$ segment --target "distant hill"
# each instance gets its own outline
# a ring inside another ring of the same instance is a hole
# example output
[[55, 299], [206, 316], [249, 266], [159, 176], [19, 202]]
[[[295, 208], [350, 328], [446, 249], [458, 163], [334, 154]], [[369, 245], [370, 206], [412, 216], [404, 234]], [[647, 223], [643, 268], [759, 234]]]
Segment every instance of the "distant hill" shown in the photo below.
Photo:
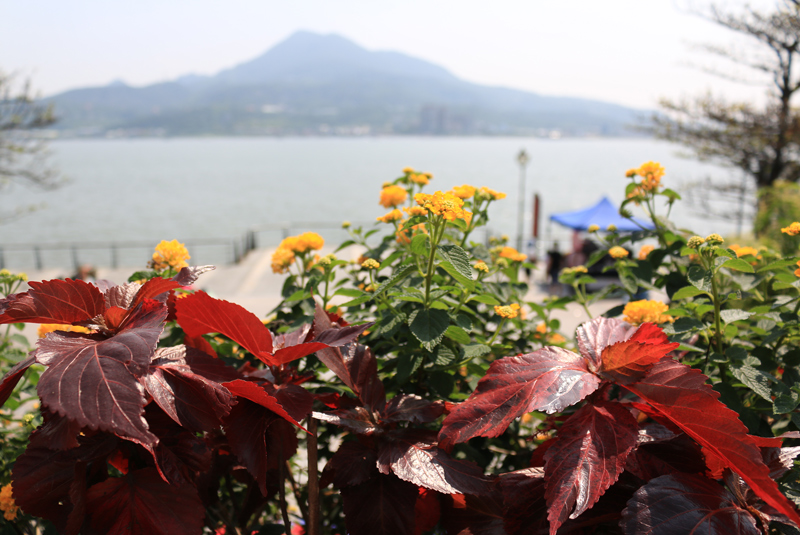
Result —
[[585, 99], [545, 96], [513, 89], [485, 86], [460, 80], [444, 68], [398, 52], [369, 51], [340, 36], [298, 32], [260, 56], [212, 76], [184, 75], [173, 81], [133, 88], [118, 81], [104, 87], [75, 89], [48, 98], [60, 119], [57, 128], [76, 135], [307, 135], [423, 134], [442, 135], [628, 135], [626, 126], [634, 122], [640, 111], [609, 103]]

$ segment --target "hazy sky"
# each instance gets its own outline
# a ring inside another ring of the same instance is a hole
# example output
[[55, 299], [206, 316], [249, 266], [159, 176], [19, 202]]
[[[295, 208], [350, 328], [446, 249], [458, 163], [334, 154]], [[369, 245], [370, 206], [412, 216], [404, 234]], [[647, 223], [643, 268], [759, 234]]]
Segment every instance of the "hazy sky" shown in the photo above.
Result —
[[[119, 78], [132, 85], [145, 85], [189, 73], [210, 74], [257, 56], [298, 30], [340, 34], [372, 50], [395, 50], [439, 64], [460, 77], [478, 83], [518, 88], [545, 94], [595, 98], [643, 108], [654, 108], [659, 98], [696, 94], [708, 90], [745, 99], [763, 93], [763, 89], [730, 84], [689, 65], [714, 65], [714, 59], [691, 48], [700, 42], [737, 47], [737, 36], [694, 14], [709, 5], [702, 0], [313, 0], [145, 0], [129, 1], [87, 0], [0, 0], [0, 70], [31, 77], [36, 88], [46, 95], [77, 87], [104, 85]], [[750, 0], [755, 7], [773, 7], [776, 0]], [[744, 5], [740, 0], [719, 1], [727, 8]]]

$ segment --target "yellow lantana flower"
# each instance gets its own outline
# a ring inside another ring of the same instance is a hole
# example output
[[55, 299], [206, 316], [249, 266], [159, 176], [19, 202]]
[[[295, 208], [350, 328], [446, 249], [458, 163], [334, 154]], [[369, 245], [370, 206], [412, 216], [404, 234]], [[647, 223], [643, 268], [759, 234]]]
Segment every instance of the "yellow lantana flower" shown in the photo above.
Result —
[[588, 226], [587, 231], [590, 233], [594, 233], [598, 231], [599, 231], [600, 227], [598, 225], [594, 224]]
[[379, 203], [386, 208], [394, 208], [402, 204], [406, 201], [408, 194], [404, 188], [396, 185], [389, 185], [381, 190]]
[[271, 266], [274, 273], [286, 273], [295, 260], [295, 254], [291, 249], [280, 247], [272, 254]]
[[415, 172], [415, 170], [411, 167], [406, 167], [401, 171], [405, 174], [410, 174]]
[[787, 234], [791, 236], [795, 236], [800, 234], [800, 222], [793, 222], [787, 227], [781, 229], [781, 232]]
[[284, 249], [298, 254], [302, 254], [314, 250], [320, 250], [324, 245], [324, 240], [319, 234], [312, 232], [308, 232], [295, 236], [290, 236], [282, 240], [277, 249]]
[[470, 185], [465, 184], [460, 186], [456, 186], [451, 190], [452, 194], [461, 199], [467, 199], [475, 196], [476, 188]]
[[638, 254], [638, 259], [641, 260], [646, 260], [649, 254], [654, 250], [654, 246], [652, 245], [643, 245]]
[[646, 192], [656, 191], [660, 185], [660, 182], [665, 173], [665, 169], [657, 162], [649, 161], [638, 168], [637, 174], [642, 177], [642, 181], [639, 186]]
[[514, 248], [509, 246], [504, 246], [499, 254], [499, 257], [508, 259], [512, 261], [517, 261], [521, 262], [527, 259], [527, 255], [519, 252]]
[[626, 304], [623, 310], [623, 320], [633, 325], [639, 325], [647, 322], [658, 323], [673, 322], [674, 318], [665, 313], [668, 309], [667, 305], [660, 301], [654, 300], [642, 300], [638, 301], [633, 301]]
[[503, 318], [507, 319], [511, 319], [515, 318], [519, 315], [520, 305], [516, 303], [512, 303], [512, 304], [504, 306], [497, 305], [493, 307], [497, 314]]
[[44, 338], [48, 333], [56, 331], [88, 333], [92, 332], [91, 330], [85, 327], [65, 324], [40, 324], [37, 330], [37, 334], [39, 338]]
[[630, 254], [627, 250], [620, 246], [614, 246], [609, 249], [608, 253], [612, 258], [617, 259], [621, 259], [626, 257]]
[[380, 263], [374, 259], [370, 258], [369, 258], [362, 262], [361, 264], [362, 268], [369, 270], [378, 269], [380, 268]]
[[188, 266], [187, 260], [191, 258], [184, 244], [180, 243], [175, 239], [169, 242], [162, 240], [155, 248], [150, 264], [155, 271], [162, 271], [168, 269], [178, 270]]
[[4, 513], [4, 519], [8, 521], [15, 520], [19, 509], [14, 500], [12, 492], [13, 494], [12, 484], [10, 483], [0, 488], [0, 508]]
[[422, 216], [428, 213], [426, 209], [421, 206], [414, 206], [410, 207], [405, 207], [403, 210], [408, 214], [413, 217], [414, 216]]
[[382, 216], [375, 219], [381, 222], [388, 223], [396, 221], [401, 220], [403, 216], [401, 211], [399, 209], [395, 209]]
[[432, 175], [429, 173], [416, 173], [416, 172], [408, 175], [409, 180], [413, 183], [420, 185], [428, 185], [430, 180], [432, 179]]
[[489, 271], [488, 265], [483, 261], [482, 260], [475, 263], [474, 268], [475, 270], [480, 271], [486, 273], [490, 272]]
[[450, 193], [446, 193], [438, 191], [431, 195], [422, 193], [415, 194], [414, 198], [418, 205], [424, 208], [429, 212], [435, 215], [441, 215], [445, 219], [452, 222], [456, 219], [470, 220], [472, 215], [470, 212], [463, 210], [463, 200]]
[[758, 257], [758, 250], [751, 246], [740, 246], [737, 244], [733, 244], [728, 247], [732, 250], [737, 254], [737, 257], [747, 256], [749, 255], [753, 256]]
[[483, 197], [488, 198], [494, 200], [500, 200], [505, 198], [507, 194], [493, 190], [487, 187], [480, 187], [478, 193]]

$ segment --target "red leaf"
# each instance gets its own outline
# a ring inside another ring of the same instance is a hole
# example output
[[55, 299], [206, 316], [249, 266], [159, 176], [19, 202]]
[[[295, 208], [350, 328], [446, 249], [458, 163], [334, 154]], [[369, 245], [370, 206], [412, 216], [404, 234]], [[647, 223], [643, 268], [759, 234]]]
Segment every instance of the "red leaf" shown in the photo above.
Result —
[[[135, 299], [130, 307], [132, 309], [139, 305], [145, 299], [155, 299], [172, 290], [181, 287], [182, 285], [173, 279], [164, 279], [160, 277], [154, 277], [143, 284], [135, 295]], [[164, 301], [167, 299], [162, 299], [160, 300]]]
[[4, 300], [0, 301], [0, 324], [24, 322], [29, 323], [46, 323], [69, 324], [86, 321], [104, 312], [105, 308], [105, 302], [102, 294], [96, 286], [81, 280], [55, 280], [28, 283], [31, 288], [28, 292], [13, 295]]
[[201, 335], [193, 337], [186, 335], [184, 338], [184, 344], [187, 346], [192, 347], [209, 355], [216, 358], [218, 356], [209, 342]]
[[388, 403], [383, 412], [381, 419], [386, 422], [395, 422], [406, 421], [417, 424], [429, 423], [435, 420], [444, 413], [444, 402], [440, 401], [431, 402], [419, 396], [412, 394], [401, 394], [396, 396]]
[[602, 351], [600, 373], [612, 381], [623, 385], [641, 379], [653, 365], [664, 357], [671, 351], [680, 345], [676, 343], [670, 343], [663, 331], [653, 324], [645, 323], [637, 330], [630, 339], [608, 346]]
[[146, 418], [152, 432], [158, 436], [159, 442], [154, 453], [159, 469], [171, 483], [189, 482], [194, 483], [198, 474], [207, 472], [211, 469], [212, 455], [211, 451], [202, 437], [179, 426], [165, 413], [153, 404], [149, 404], [146, 413]]
[[227, 366], [220, 360], [209, 356], [195, 349], [184, 346], [176, 346], [157, 350], [146, 375], [141, 378], [144, 387], [154, 400], [175, 422], [195, 432], [210, 431], [219, 427], [221, 418], [229, 412], [232, 395], [220, 382], [235, 380], [239, 375], [234, 369]]
[[300, 428], [305, 430], [298, 421], [311, 414], [313, 402], [313, 395], [303, 388], [296, 385], [289, 384], [276, 387], [268, 382], [255, 382], [238, 379], [223, 384], [232, 394], [249, 400], [266, 408]]
[[272, 357], [273, 347], [272, 336], [259, 318], [239, 305], [210, 297], [204, 292], [199, 291], [177, 301], [177, 321], [188, 336], [195, 337], [209, 333], [220, 333], [238, 343], [259, 359], [268, 364], [277, 364]]
[[568, 517], [574, 519], [593, 506], [624, 470], [626, 458], [636, 444], [638, 433], [637, 421], [627, 409], [616, 403], [597, 403], [584, 405], [559, 428], [557, 441], [545, 454], [546, 497], [549, 508], [550, 534], [554, 535]]
[[361, 435], [369, 435], [382, 430], [380, 424], [375, 421], [374, 414], [363, 407], [353, 407], [355, 408], [322, 413], [314, 411], [311, 415], [316, 419], [328, 422]]
[[267, 497], [267, 487], [266, 483], [267, 463], [266, 430], [269, 425], [279, 419], [273, 412], [253, 402], [243, 399], [238, 402], [224, 419], [223, 426], [231, 449], [245, 466], [250, 474], [255, 478], [263, 495]]
[[377, 374], [377, 362], [375, 356], [368, 347], [358, 344], [352, 344], [339, 348], [327, 348], [317, 351], [317, 357], [337, 375], [359, 398], [368, 410], [381, 412], [385, 408], [386, 400], [384, 388]]
[[769, 477], [769, 470], [762, 460], [760, 450], [753, 445], [745, 427], [738, 418], [737, 414], [718, 401], [719, 394], [706, 384], [707, 377], [687, 366], [666, 358], [654, 366], [642, 381], [625, 386], [631, 391], [669, 419], [701, 445], [723, 460], [728, 467], [740, 475], [761, 499], [800, 525], [800, 517], [794, 507], [778, 488], [776, 482]]
[[340, 489], [344, 503], [345, 521], [348, 533], [352, 535], [414, 535], [415, 508], [419, 488], [392, 475], [377, 474], [366, 482]]
[[662, 475], [668, 475], [676, 472], [695, 473], [702, 474], [706, 469], [701, 450], [697, 443], [683, 433], [676, 434], [660, 424], [652, 424], [645, 425], [639, 432], [639, 446], [628, 456], [625, 468], [640, 479], [646, 481]]
[[547, 347], [532, 353], [513, 357], [506, 357], [492, 363], [486, 375], [480, 380], [476, 389], [467, 401], [460, 404], [445, 418], [439, 437], [440, 446], [446, 449], [459, 442], [464, 442], [476, 436], [495, 437], [503, 433], [513, 420], [525, 413], [533, 411], [558, 412], [586, 397], [598, 388], [601, 380], [587, 369], [587, 359], [559, 347]]
[[590, 369], [597, 370], [601, 363], [601, 354], [606, 347], [629, 339], [636, 329], [629, 324], [617, 319], [600, 317], [577, 327], [576, 334], [580, 353], [590, 361]]
[[533, 533], [542, 533], [548, 531], [547, 514], [547, 506], [544, 493], [545, 493], [544, 472], [541, 468], [528, 468], [500, 475], [498, 481], [503, 497], [504, 525], [508, 535], [513, 535]]
[[163, 327], [163, 321], [166, 315], [166, 306], [154, 301], [147, 301], [125, 322], [131, 327], [109, 338], [71, 333], [53, 333], [38, 342], [38, 348], [34, 354], [36, 361], [49, 367], [41, 376], [37, 389], [42, 402], [51, 410], [69, 418], [81, 426], [113, 432], [146, 446], [152, 446], [157, 438], [148, 431], [142, 415], [145, 402], [144, 389], [137, 379], [147, 371]]
[[325, 467], [321, 481], [321, 486], [326, 486], [330, 481], [339, 489], [363, 483], [379, 474], [376, 466], [377, 460], [375, 452], [357, 441], [349, 441], [341, 445]]
[[12, 367], [3, 377], [2, 381], [0, 381], [0, 407], [2, 407], [8, 399], [16, 386], [26, 371], [35, 361], [34, 356], [29, 356]]
[[716, 482], [700, 476], [676, 473], [653, 479], [635, 493], [623, 511], [622, 527], [626, 534], [647, 533], [651, 535], [665, 535], [701, 533], [711, 535], [757, 535], [761, 533], [752, 515], [737, 504], [734, 496]]
[[154, 468], [146, 468], [141, 470], [134, 471], [121, 478], [111, 478], [88, 489], [87, 497], [87, 511], [91, 527], [98, 532], [109, 535], [151, 535], [198, 534], [202, 533], [205, 511], [194, 487], [190, 484], [172, 485], [165, 483]]
[[430, 432], [415, 430], [405, 430], [392, 433], [380, 440], [378, 452], [378, 467], [381, 473], [388, 474], [392, 472], [401, 479], [422, 487], [434, 490], [443, 494], [485, 494], [488, 490], [487, 480], [479, 467], [471, 462], [454, 459], [435, 445], [435, 439]]
[[442, 506], [442, 523], [448, 534], [467, 535], [507, 535], [504, 528], [503, 497], [497, 488], [492, 494], [480, 496], [464, 495], [452, 495], [444, 498]]
[[418, 497], [415, 506], [415, 535], [420, 535], [433, 529], [437, 524], [441, 515], [439, 500], [437, 494], [433, 491], [424, 488], [420, 488]]
[[173, 279], [181, 286], [189, 286], [196, 282], [201, 274], [214, 270], [216, 266], [210, 265], [206, 265], [204, 266], [191, 266], [182, 268]]
[[36, 431], [37, 435], [49, 449], [58, 450], [65, 450], [74, 448], [79, 446], [78, 437], [81, 430], [80, 426], [75, 422], [65, 417], [50, 412], [45, 408], [42, 412], [44, 422]]

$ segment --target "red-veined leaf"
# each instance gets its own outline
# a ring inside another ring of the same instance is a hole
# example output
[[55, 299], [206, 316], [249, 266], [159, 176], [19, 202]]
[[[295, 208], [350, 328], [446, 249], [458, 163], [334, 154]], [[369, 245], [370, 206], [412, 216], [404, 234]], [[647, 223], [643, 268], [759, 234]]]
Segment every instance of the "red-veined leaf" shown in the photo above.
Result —
[[336, 488], [341, 489], [365, 482], [378, 474], [376, 452], [357, 441], [350, 441], [342, 444], [324, 468], [323, 474], [320, 483], [323, 487], [332, 482]]
[[103, 295], [96, 286], [81, 280], [55, 280], [28, 283], [31, 288], [28, 292], [12, 295], [0, 302], [0, 324], [24, 322], [29, 323], [43, 323], [70, 324], [89, 320], [105, 311], [105, 303]]
[[679, 345], [678, 343], [670, 343], [661, 329], [651, 323], [645, 323], [627, 340], [606, 347], [601, 354], [600, 374], [605, 377], [619, 384], [626, 384], [641, 379], [651, 367]]
[[246, 399], [241, 399], [233, 406], [228, 415], [224, 418], [223, 425], [227, 438], [233, 452], [256, 480], [263, 495], [267, 497], [267, 460], [266, 431], [268, 426], [279, 419], [275, 413], [261, 406]]
[[100, 335], [85, 335], [74, 333], [51, 333], [39, 342], [34, 355], [38, 362], [49, 367], [41, 376], [37, 389], [42, 402], [51, 410], [69, 418], [81, 426], [113, 432], [149, 447], [155, 443], [156, 437], [148, 431], [146, 422], [142, 416], [145, 402], [144, 389], [138, 379], [147, 371], [163, 327], [163, 321], [166, 316], [166, 306], [148, 299], [126, 321], [130, 327], [109, 338], [104, 338]]
[[476, 389], [468, 400], [456, 406], [445, 419], [439, 437], [440, 446], [446, 449], [459, 442], [463, 442], [477, 436], [496, 437], [503, 433], [513, 420], [525, 413], [533, 411], [558, 412], [586, 397], [599, 387], [600, 379], [588, 370], [586, 359], [570, 351], [556, 347], [547, 347], [535, 352], [519, 356], [502, 358], [492, 363], [486, 375], [480, 380]]
[[238, 379], [223, 384], [232, 394], [249, 400], [266, 408], [300, 428], [305, 430], [299, 422], [311, 413], [313, 402], [313, 395], [300, 386], [288, 384], [276, 387], [268, 382], [255, 382]]
[[368, 410], [381, 412], [384, 408], [386, 403], [385, 391], [382, 383], [377, 373], [377, 362], [375, 356], [368, 347], [358, 344], [350, 344], [339, 348], [335, 347], [327, 348], [317, 351], [317, 357], [337, 375], [359, 398]]
[[[163, 294], [182, 286], [182, 285], [173, 279], [164, 279], [160, 277], [155, 277], [144, 283], [136, 294], [133, 303], [129, 308], [134, 308], [144, 301], [144, 299], [156, 299], [162, 301], [166, 301], [166, 296]], [[163, 295], [164, 299], [157, 299]]]
[[415, 535], [421, 535], [435, 528], [439, 521], [441, 514], [439, 501], [437, 493], [428, 489], [420, 487], [419, 492], [415, 506]]
[[442, 517], [441, 524], [445, 527], [447, 534], [470, 535], [507, 535], [504, 526], [503, 499], [499, 489], [495, 488], [491, 494], [478, 496], [457, 494], [444, 497], [442, 505]]
[[498, 483], [503, 495], [504, 527], [509, 535], [536, 533], [543, 533], [548, 530], [547, 515], [547, 506], [545, 496], [544, 470], [540, 468], [527, 468], [518, 471], [502, 474], [498, 478]]
[[189, 286], [198, 280], [199, 276], [207, 272], [214, 270], [216, 266], [210, 265], [206, 265], [204, 266], [190, 266], [182, 268], [173, 279], [175, 281], [181, 286]]
[[176, 307], [177, 321], [188, 336], [195, 337], [209, 333], [220, 333], [235, 341], [259, 359], [268, 364], [277, 364], [272, 359], [273, 345], [272, 336], [259, 318], [239, 305], [210, 297], [204, 292], [198, 291], [177, 301]]
[[558, 440], [545, 454], [546, 499], [549, 507], [550, 534], [554, 535], [568, 517], [574, 519], [594, 505], [600, 497], [618, 478], [625, 466], [626, 458], [637, 442], [638, 428], [636, 420], [627, 409], [617, 403], [595, 403], [585, 405], [567, 420], [558, 430]]
[[414, 394], [401, 394], [394, 397], [386, 406], [380, 418], [386, 422], [395, 422], [406, 421], [417, 424], [429, 423], [435, 420], [445, 412], [445, 406], [443, 401], [436, 401], [432, 402]]
[[794, 507], [780, 491], [775, 481], [769, 477], [769, 470], [762, 460], [760, 451], [752, 442], [737, 415], [718, 400], [719, 394], [706, 384], [707, 377], [692, 368], [669, 359], [664, 359], [653, 367], [641, 381], [625, 386], [632, 392], [665, 416], [701, 445], [723, 460], [726, 465], [741, 476], [758, 496], [781, 513], [800, 525], [800, 517]]
[[580, 353], [591, 363], [590, 369], [597, 370], [601, 363], [601, 354], [606, 347], [628, 339], [637, 328], [623, 321], [612, 318], [598, 317], [591, 321], [584, 323], [577, 328], [576, 333]]
[[110, 478], [89, 488], [87, 495], [87, 512], [91, 526], [96, 532], [108, 535], [148, 535], [201, 534], [204, 522], [204, 507], [198, 496], [197, 491], [191, 484], [186, 483], [169, 485], [163, 481], [156, 470], [151, 467], [131, 472], [120, 478]]
[[345, 522], [349, 535], [414, 535], [415, 509], [419, 488], [392, 475], [377, 474], [365, 482], [344, 488], [340, 491], [344, 504]]
[[627, 535], [646, 533], [654, 535], [668, 535], [701, 533], [711, 535], [757, 535], [761, 533], [752, 515], [737, 504], [732, 494], [715, 481], [695, 475], [677, 473], [658, 477], [650, 481], [636, 492], [623, 511], [622, 528]]
[[221, 418], [228, 413], [231, 403], [231, 393], [220, 383], [237, 379], [239, 374], [220, 360], [209, 356], [198, 350], [181, 346], [157, 349], [146, 376], [141, 377], [142, 383], [155, 402], [177, 423], [195, 432], [209, 431], [219, 427]]
[[3, 377], [2, 381], [0, 381], [0, 407], [2, 407], [8, 399], [16, 386], [26, 371], [35, 361], [34, 356], [28, 356], [10, 369]]
[[663, 475], [668, 475], [676, 472], [695, 473], [702, 474], [706, 469], [703, 455], [697, 443], [683, 433], [674, 433], [660, 424], [652, 423], [644, 426], [639, 430], [638, 447], [628, 456], [625, 469], [644, 481]]
[[490, 488], [483, 472], [476, 464], [466, 461], [454, 459], [435, 445], [435, 435], [431, 432], [419, 430], [404, 430], [390, 433], [382, 438], [379, 443], [377, 465], [382, 474], [393, 473], [403, 480], [445, 494], [485, 494]]
[[351, 409], [346, 409], [329, 412], [313, 412], [312, 416], [316, 419], [328, 422], [361, 435], [370, 435], [374, 433], [383, 431], [379, 423], [375, 421], [374, 415], [363, 407], [355, 407]]
[[193, 484], [198, 474], [207, 472], [211, 469], [212, 459], [212, 454], [204, 439], [178, 425], [164, 412], [154, 404], [149, 404], [145, 415], [151, 431], [160, 439], [155, 451], [155, 457], [157, 461], [159, 471], [172, 483], [188, 482]]

